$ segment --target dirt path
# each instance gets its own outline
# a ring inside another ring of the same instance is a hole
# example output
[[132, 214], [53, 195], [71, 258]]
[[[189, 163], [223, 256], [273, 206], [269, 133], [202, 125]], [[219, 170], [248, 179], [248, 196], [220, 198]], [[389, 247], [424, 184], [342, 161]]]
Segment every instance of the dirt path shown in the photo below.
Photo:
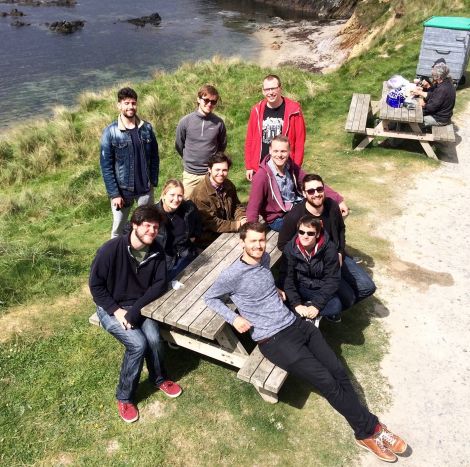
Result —
[[[434, 172], [418, 175], [414, 181], [415, 188], [402, 194], [403, 215], [387, 221], [379, 227], [378, 235], [391, 240], [394, 245], [394, 254], [397, 259], [389, 264], [375, 264], [374, 277], [378, 285], [378, 295], [390, 313], [381, 320], [390, 334], [390, 351], [382, 363], [383, 372], [391, 386], [392, 405], [380, 411], [381, 418], [392, 428], [403, 434], [412, 448], [411, 457], [398, 459], [401, 465], [414, 466], [470, 466], [470, 449], [467, 424], [470, 420], [470, 248], [468, 240], [470, 233], [470, 133], [470, 105], [454, 120], [460, 128], [458, 132], [461, 139], [457, 145], [458, 164], [445, 162]], [[361, 458], [362, 466], [385, 465], [367, 455]]]

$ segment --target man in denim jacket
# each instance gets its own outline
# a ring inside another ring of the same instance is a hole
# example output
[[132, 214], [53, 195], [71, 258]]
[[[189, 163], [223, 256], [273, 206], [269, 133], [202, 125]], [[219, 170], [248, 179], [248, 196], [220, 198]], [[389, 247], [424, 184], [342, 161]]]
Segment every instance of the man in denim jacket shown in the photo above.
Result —
[[111, 202], [113, 221], [111, 236], [113, 238], [121, 234], [128, 217], [131, 206], [136, 201], [139, 206], [153, 203], [153, 188], [157, 186], [158, 181], [159, 163], [158, 146], [155, 134], [150, 123], [139, 119], [136, 113], [137, 109], [137, 94], [133, 89], [126, 87], [118, 91], [118, 108], [120, 112], [118, 119], [104, 129], [101, 139], [100, 164], [106, 189]]

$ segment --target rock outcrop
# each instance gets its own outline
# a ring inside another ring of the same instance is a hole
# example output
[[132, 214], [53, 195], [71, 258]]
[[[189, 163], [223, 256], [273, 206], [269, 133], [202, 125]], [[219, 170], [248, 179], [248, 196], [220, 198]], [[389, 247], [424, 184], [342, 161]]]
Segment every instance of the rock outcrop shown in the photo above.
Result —
[[359, 0], [255, 0], [256, 3], [264, 3], [286, 9], [301, 11], [320, 18], [331, 19], [347, 19], [352, 15]]
[[50, 30], [56, 32], [63, 34], [70, 34], [75, 32], [83, 28], [86, 22], [82, 20], [70, 21], [65, 20], [63, 21], [54, 22], [50, 24], [46, 23]]
[[140, 27], [144, 27], [146, 24], [150, 24], [154, 26], [158, 26], [161, 22], [161, 18], [159, 14], [158, 13], [154, 13], [154, 14], [137, 18], [125, 20], [128, 22], [135, 25]]

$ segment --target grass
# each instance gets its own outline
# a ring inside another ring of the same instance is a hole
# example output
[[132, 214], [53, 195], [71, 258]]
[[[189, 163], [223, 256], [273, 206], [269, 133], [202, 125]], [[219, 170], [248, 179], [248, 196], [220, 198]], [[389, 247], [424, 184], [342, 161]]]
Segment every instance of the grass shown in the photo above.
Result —
[[[94, 308], [85, 288], [89, 265], [96, 250], [109, 236], [111, 217], [98, 163], [100, 131], [116, 116], [115, 93], [120, 85], [100, 93], [83, 93], [75, 109], [57, 108], [53, 119], [17, 128], [0, 139], [0, 389], [3, 395], [0, 416], [0, 463], [6, 465], [155, 465], [170, 463], [178, 465], [349, 465], [358, 455], [348, 426], [325, 402], [299, 381], [289, 378], [275, 407], [264, 403], [251, 386], [238, 380], [233, 370], [186, 351], [168, 352], [168, 367], [185, 389], [184, 396], [174, 401], [164, 400], [160, 393], [153, 394], [144, 377], [140, 390], [142, 421], [129, 427], [116, 418], [113, 393], [123, 350], [112, 337], [86, 323]], [[206, 81], [214, 83], [223, 97], [218, 112], [225, 120], [229, 136], [228, 152], [235, 159], [231, 176], [246, 201], [249, 187], [243, 176], [243, 143], [249, 109], [260, 97], [261, 78], [270, 71], [281, 74], [286, 95], [302, 102], [308, 129], [305, 168], [322, 174], [329, 184], [345, 195], [352, 211], [347, 221], [349, 246], [372, 266], [376, 260], [385, 263], [390, 257], [390, 241], [375, 236], [376, 220], [401, 213], [394, 196], [397, 184], [405, 190], [413, 174], [436, 167], [436, 163], [417, 152], [389, 150], [373, 146], [360, 154], [351, 150], [351, 136], [343, 130], [352, 92], [368, 92], [378, 98], [383, 80], [396, 73], [414, 77], [422, 31], [421, 20], [433, 14], [448, 14], [451, 6], [460, 17], [469, 15], [460, 2], [445, 3], [431, 0], [420, 14], [421, 2], [406, 2], [406, 12], [386, 37], [376, 36], [371, 49], [328, 76], [314, 75], [288, 67], [269, 71], [231, 58], [186, 64], [172, 74], [157, 73], [151, 81], [138, 84], [140, 114], [155, 125], [163, 161], [159, 180], [181, 176], [181, 161], [173, 148], [174, 132], [179, 118], [194, 108], [195, 90]], [[380, 412], [388, 401], [387, 384], [379, 375], [380, 362], [387, 349], [387, 338], [373, 309], [385, 306], [377, 296], [347, 312], [340, 327], [322, 323], [328, 341], [347, 364], [361, 394], [365, 394], [372, 410]], [[372, 4], [382, 16], [371, 21], [370, 9], [366, 27], [385, 24], [399, 2]], [[458, 108], [470, 99], [468, 88], [458, 93]], [[365, 9], [357, 12], [363, 22]]]

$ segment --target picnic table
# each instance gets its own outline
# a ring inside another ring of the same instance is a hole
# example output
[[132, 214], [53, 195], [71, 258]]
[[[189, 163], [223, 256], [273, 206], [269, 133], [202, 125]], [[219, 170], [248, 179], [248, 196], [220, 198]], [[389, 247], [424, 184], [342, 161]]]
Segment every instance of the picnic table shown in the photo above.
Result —
[[[263, 357], [257, 345], [251, 353], [247, 350], [229, 324], [220, 316], [208, 308], [205, 304], [203, 296], [221, 272], [241, 256], [238, 233], [226, 233], [221, 235], [190, 264], [181, 272], [177, 279], [182, 286], [177, 289], [171, 289], [154, 301], [142, 308], [141, 315], [164, 324], [161, 328], [161, 335], [167, 341], [228, 364], [239, 369], [237, 377], [252, 384], [264, 400], [275, 404], [278, 400], [278, 393], [287, 376], [287, 372], [279, 368]], [[278, 232], [270, 231], [267, 235], [266, 251], [271, 254], [271, 264], [275, 263], [282, 254], [277, 248]], [[89, 318], [91, 323], [96, 325], [96, 314]], [[228, 303], [234, 309], [233, 303]]]
[[[424, 133], [419, 125], [423, 123], [423, 112], [418, 100], [414, 109], [405, 107], [393, 108], [386, 103], [388, 88], [384, 81], [381, 98], [378, 102], [371, 100], [370, 94], [353, 94], [345, 127], [346, 131], [353, 133], [364, 134], [365, 136], [354, 149], [362, 150], [378, 136], [388, 138], [409, 139], [419, 141], [427, 156], [437, 160], [437, 156], [429, 143], [439, 141], [455, 142], [455, 132], [452, 124], [444, 126], [432, 126], [432, 133]], [[376, 116], [374, 127], [368, 127], [366, 123]], [[398, 123], [400, 129], [395, 129]]]

